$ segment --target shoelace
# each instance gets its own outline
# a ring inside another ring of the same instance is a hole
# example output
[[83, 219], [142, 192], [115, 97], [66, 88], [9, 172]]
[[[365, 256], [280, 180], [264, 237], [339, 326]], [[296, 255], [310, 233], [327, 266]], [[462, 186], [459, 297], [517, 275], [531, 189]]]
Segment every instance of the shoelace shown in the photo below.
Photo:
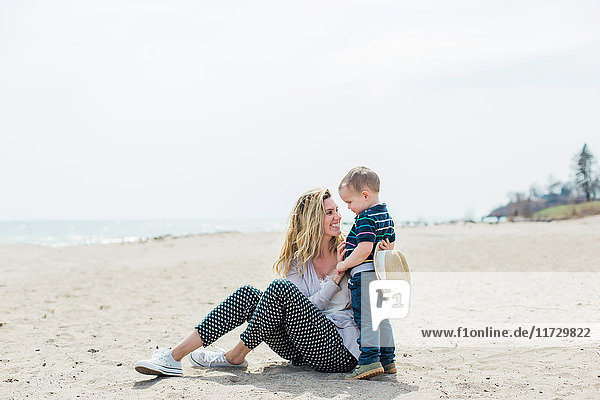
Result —
[[229, 363], [224, 355], [226, 351], [222, 348], [219, 347], [215, 345], [214, 347], [216, 348], [221, 352], [218, 352], [212, 355], [211, 358], [205, 360], [208, 362], [208, 368], [215, 361], [226, 362], [224, 363]]
[[160, 349], [156, 349], [153, 353], [153, 357], [160, 358], [165, 357], [170, 351], [170, 349], [166, 348], [158, 348]]

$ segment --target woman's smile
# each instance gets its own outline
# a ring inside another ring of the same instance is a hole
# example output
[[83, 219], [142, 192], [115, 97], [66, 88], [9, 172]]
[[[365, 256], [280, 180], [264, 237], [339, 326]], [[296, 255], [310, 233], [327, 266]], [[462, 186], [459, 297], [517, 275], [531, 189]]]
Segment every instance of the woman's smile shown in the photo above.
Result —
[[325, 209], [324, 226], [325, 231], [324, 233], [329, 236], [338, 236], [341, 232], [340, 225], [341, 217], [338, 211], [338, 208], [335, 202], [332, 198], [328, 198], [324, 200], [323, 205]]

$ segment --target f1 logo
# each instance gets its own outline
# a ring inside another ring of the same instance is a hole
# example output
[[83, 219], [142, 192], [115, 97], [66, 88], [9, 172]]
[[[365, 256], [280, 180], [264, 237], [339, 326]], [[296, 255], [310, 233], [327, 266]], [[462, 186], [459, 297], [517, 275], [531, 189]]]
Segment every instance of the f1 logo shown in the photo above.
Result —
[[[389, 293], [392, 291], [389, 289], [376, 289], [377, 293], [377, 298], [376, 307], [378, 308], [382, 308], [382, 305], [383, 301], [386, 301], [390, 299], [388, 297], [384, 297], [384, 293]], [[397, 293], [393, 295], [394, 301], [395, 299], [395, 304], [392, 305], [392, 308], [401, 308], [405, 306], [402, 303], [402, 293]]]
[[382, 320], [390, 318], [404, 318], [408, 315], [410, 294], [410, 285], [407, 281], [401, 280], [375, 280], [369, 283], [369, 293], [371, 309], [372, 325], [372, 330], [376, 332]]

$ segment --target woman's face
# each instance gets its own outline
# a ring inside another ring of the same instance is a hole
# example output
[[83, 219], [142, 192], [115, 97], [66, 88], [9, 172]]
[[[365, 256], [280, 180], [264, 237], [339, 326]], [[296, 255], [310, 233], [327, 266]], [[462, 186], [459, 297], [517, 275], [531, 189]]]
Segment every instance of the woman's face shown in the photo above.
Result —
[[341, 225], [340, 227], [341, 217], [338, 212], [338, 208], [332, 197], [329, 197], [323, 201], [325, 210], [324, 225], [324, 236], [336, 236], [341, 234]]

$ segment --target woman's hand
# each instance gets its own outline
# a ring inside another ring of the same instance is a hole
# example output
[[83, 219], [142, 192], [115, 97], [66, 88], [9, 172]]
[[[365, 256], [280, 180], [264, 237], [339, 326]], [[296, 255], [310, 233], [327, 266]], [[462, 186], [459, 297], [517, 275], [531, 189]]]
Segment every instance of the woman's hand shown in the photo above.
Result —
[[339, 263], [343, 261], [344, 257], [345, 254], [347, 250], [345, 247], [346, 242], [341, 242], [337, 247], [337, 262]]
[[337, 263], [335, 271], [335, 273], [332, 279], [334, 283], [336, 283], [338, 286], [345, 274], [345, 271], [339, 271], [337, 267], [342, 261], [343, 263], [344, 256], [347, 250], [345, 247], [346, 243], [347, 242], [342, 242], [337, 246], [336, 253], [337, 259]]
[[345, 273], [341, 273], [341, 274], [336, 271], [332, 279], [333, 282], [339, 286], [340, 283]]
[[379, 250], [393, 250], [394, 248], [394, 242], [390, 242], [388, 238], [386, 238], [386, 239], [379, 242], [378, 245]]

